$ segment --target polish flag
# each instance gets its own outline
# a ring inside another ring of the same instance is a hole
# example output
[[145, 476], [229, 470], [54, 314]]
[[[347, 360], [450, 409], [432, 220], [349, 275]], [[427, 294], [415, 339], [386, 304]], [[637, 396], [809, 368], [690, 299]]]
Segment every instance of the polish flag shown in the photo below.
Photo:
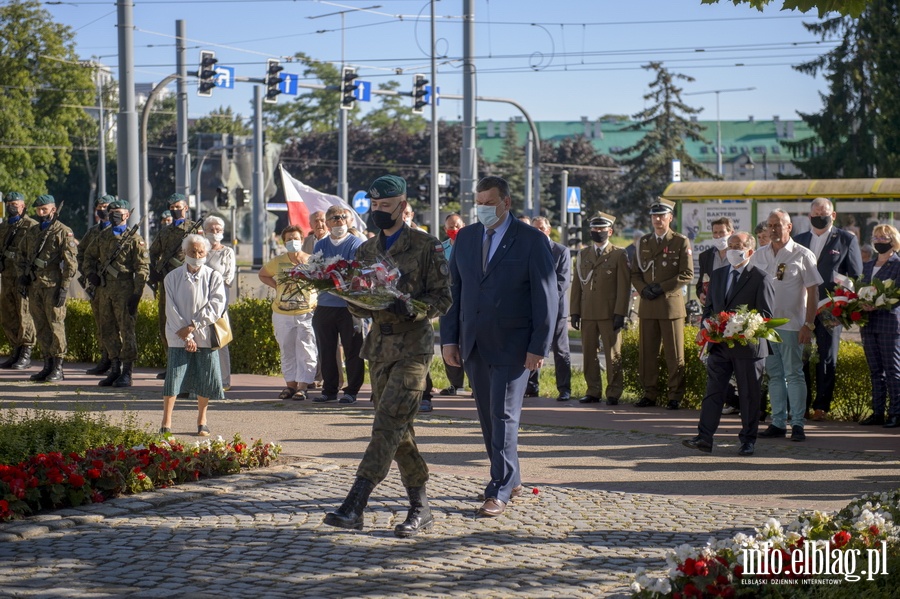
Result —
[[319, 211], [325, 212], [330, 206], [340, 206], [350, 211], [354, 218], [352, 225], [360, 231], [365, 231], [365, 223], [357, 213], [345, 202], [338, 196], [324, 193], [312, 188], [288, 174], [286, 170], [279, 164], [279, 169], [286, 201], [289, 221], [291, 225], [298, 225], [304, 230], [304, 234], [308, 234], [311, 230], [310, 219], [310, 214]]

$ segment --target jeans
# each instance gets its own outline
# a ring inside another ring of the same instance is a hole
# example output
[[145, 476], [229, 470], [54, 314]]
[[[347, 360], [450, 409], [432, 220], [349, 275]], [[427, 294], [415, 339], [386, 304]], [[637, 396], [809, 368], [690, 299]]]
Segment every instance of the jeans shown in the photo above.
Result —
[[803, 348], [799, 343], [799, 331], [790, 331], [778, 330], [783, 343], [770, 343], [771, 353], [766, 359], [766, 371], [769, 376], [769, 393], [772, 416], [772, 425], [782, 429], [787, 428], [786, 423], [789, 402], [792, 426], [803, 426], [806, 406], [806, 395], [807, 389], [803, 371]]

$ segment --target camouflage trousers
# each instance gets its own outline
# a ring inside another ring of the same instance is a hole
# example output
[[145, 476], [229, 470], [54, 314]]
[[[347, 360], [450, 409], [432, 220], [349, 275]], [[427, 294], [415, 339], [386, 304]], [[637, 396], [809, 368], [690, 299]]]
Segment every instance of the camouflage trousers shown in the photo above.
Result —
[[56, 308], [57, 296], [57, 287], [39, 287], [33, 284], [29, 288], [29, 309], [37, 335], [38, 343], [45, 358], [52, 357], [63, 358], [67, 350], [67, 345], [65, 328], [66, 306]]
[[35, 331], [33, 322], [29, 311], [28, 300], [22, 297], [18, 290], [16, 275], [11, 276], [3, 276], [0, 280], [0, 321], [2, 321], [2, 328], [10, 344], [12, 349], [22, 346], [32, 347], [35, 342]]
[[134, 286], [132, 281], [124, 281], [108, 280], [105, 286], [98, 288], [95, 298], [98, 302], [97, 312], [101, 344], [106, 351], [110, 359], [119, 359], [125, 362], [134, 362], [137, 358], [137, 350], [135, 328], [136, 318], [128, 312], [127, 304], [129, 299], [132, 295]]
[[372, 385], [372, 397], [375, 407], [375, 412], [371, 439], [356, 474], [378, 485], [387, 475], [392, 461], [396, 461], [404, 487], [422, 487], [428, 479], [428, 468], [416, 445], [413, 422], [418, 411], [425, 384], [426, 375], [431, 361], [431, 356], [415, 356], [391, 362], [370, 362], [370, 373]]

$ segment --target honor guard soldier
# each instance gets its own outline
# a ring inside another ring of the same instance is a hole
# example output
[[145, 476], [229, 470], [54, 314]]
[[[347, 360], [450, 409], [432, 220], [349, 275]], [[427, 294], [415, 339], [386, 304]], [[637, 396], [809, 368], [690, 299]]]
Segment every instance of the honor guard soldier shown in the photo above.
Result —
[[95, 328], [101, 348], [101, 360], [97, 365], [85, 371], [86, 374], [97, 375], [104, 375], [109, 371], [111, 363], [104, 345], [100, 336], [101, 324], [101, 316], [98, 310], [99, 301], [96, 292], [96, 286], [89, 283], [87, 279], [84, 261], [87, 250], [97, 238], [101, 232], [110, 226], [108, 214], [108, 204], [115, 200], [115, 196], [105, 195], [97, 200], [95, 208], [95, 216], [96, 224], [87, 231], [79, 243], [76, 259], [80, 276], [78, 280], [88, 296], [95, 324]]
[[28, 306], [28, 300], [18, 292], [18, 278], [20, 273], [17, 269], [17, 260], [21, 242], [30, 228], [36, 226], [37, 222], [25, 214], [25, 196], [19, 192], [11, 192], [4, 198], [5, 210], [5, 218], [0, 227], [0, 267], [0, 315], [3, 330], [11, 346], [11, 354], [6, 361], [0, 364], [0, 368], [22, 370], [27, 369], [31, 364], [32, 349], [35, 342], [35, 330]]
[[404, 223], [401, 217], [407, 205], [406, 181], [398, 176], [388, 175], [376, 179], [368, 189], [368, 197], [372, 198], [371, 215], [374, 225], [381, 230], [379, 235], [364, 242], [357, 250], [356, 260], [363, 264], [372, 264], [386, 256], [400, 270], [399, 291], [429, 306], [425, 314], [416, 313], [407, 299], [398, 299], [386, 309], [375, 311], [366, 310], [350, 305], [349, 309], [354, 315], [372, 319], [372, 328], [365, 340], [361, 355], [369, 361], [375, 412], [371, 439], [356, 474], [356, 480], [340, 509], [326, 516], [324, 523], [331, 526], [361, 530], [364, 510], [371, 492], [388, 474], [392, 461], [396, 462], [410, 501], [406, 520], [395, 527], [395, 535], [402, 538], [413, 536], [430, 526], [433, 520], [427, 501], [425, 485], [429, 477], [428, 468], [416, 445], [413, 422], [418, 412], [434, 350], [434, 338], [431, 319], [444, 314], [452, 303], [448, 266], [440, 240]]
[[[183, 264], [184, 254], [182, 248], [183, 239], [190, 233], [195, 233], [199, 230], [199, 226], [188, 218], [188, 205], [185, 196], [179, 193], [173, 193], [169, 199], [169, 211], [173, 219], [171, 224], [160, 229], [149, 250], [150, 268], [148, 281], [155, 288], [159, 314], [158, 320], [159, 333], [163, 348], [168, 348], [165, 334], [166, 320], [165, 310], [166, 302], [164, 287], [161, 283], [167, 274]], [[157, 375], [158, 380], [166, 377], [164, 372]]]
[[29, 310], [34, 323], [38, 341], [45, 361], [42, 371], [30, 376], [30, 380], [40, 382], [55, 382], [63, 380], [63, 359], [67, 349], [66, 334], [64, 324], [66, 313], [66, 301], [69, 283], [76, 273], [76, 259], [77, 243], [70, 228], [59, 221], [56, 201], [52, 195], [42, 195], [33, 203], [39, 225], [29, 229], [24, 238], [18, 259], [19, 279], [19, 291], [23, 297], [28, 297]]
[[145, 242], [138, 233], [138, 225], [128, 229], [127, 223], [130, 213], [130, 205], [125, 199], [118, 199], [108, 204], [110, 226], [101, 233], [88, 249], [85, 259], [87, 280], [95, 287], [100, 318], [100, 340], [111, 362], [109, 375], [99, 382], [99, 386], [132, 387], [132, 374], [133, 364], [137, 357], [137, 347], [135, 331], [136, 312], [149, 272], [149, 256]]
[[623, 377], [621, 359], [621, 332], [624, 328], [629, 308], [631, 289], [631, 276], [625, 250], [612, 245], [609, 240], [616, 217], [599, 211], [590, 221], [591, 245], [578, 253], [570, 297], [571, 322], [574, 329], [582, 331], [584, 374], [587, 385], [587, 394], [578, 401], [581, 403], [599, 403], [603, 395], [598, 341], [602, 341], [605, 356], [607, 377], [606, 400], [607, 405], [617, 405], [623, 390]]
[[639, 349], [639, 370], [644, 397], [635, 405], [643, 408], [657, 404], [658, 359], [660, 342], [663, 346], [668, 372], [668, 409], [678, 409], [685, 390], [684, 325], [686, 314], [683, 287], [691, 283], [693, 278], [693, 263], [690, 242], [686, 237], [669, 229], [674, 215], [674, 202], [660, 198], [649, 208], [653, 232], [643, 236], [632, 267], [632, 284], [641, 297], [638, 313], [640, 320]]

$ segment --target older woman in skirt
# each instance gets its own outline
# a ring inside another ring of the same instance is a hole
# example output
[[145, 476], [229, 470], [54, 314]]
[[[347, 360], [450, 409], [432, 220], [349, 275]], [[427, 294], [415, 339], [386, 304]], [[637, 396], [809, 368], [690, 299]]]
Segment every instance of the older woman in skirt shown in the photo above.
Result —
[[199, 436], [206, 436], [210, 434], [206, 418], [208, 400], [224, 398], [219, 361], [216, 350], [211, 349], [210, 325], [222, 315], [226, 307], [225, 286], [221, 275], [205, 265], [210, 248], [210, 242], [203, 236], [192, 234], [185, 238], [182, 245], [185, 256], [185, 263], [168, 274], [164, 281], [166, 297], [166, 335], [168, 346], [168, 361], [163, 392], [164, 410], [160, 432], [164, 434], [171, 432], [171, 419], [177, 394], [193, 393], [197, 396], [198, 408], [197, 427]]

